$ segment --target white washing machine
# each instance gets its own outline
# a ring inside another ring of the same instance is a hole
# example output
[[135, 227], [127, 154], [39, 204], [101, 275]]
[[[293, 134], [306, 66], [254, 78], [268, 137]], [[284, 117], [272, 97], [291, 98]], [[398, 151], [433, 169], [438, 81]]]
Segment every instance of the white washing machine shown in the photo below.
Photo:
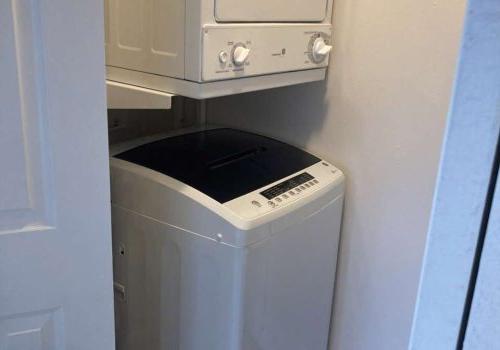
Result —
[[344, 188], [344, 177], [342, 172], [329, 163], [290, 145], [265, 137], [233, 129], [217, 128], [128, 144], [115, 150], [111, 159], [112, 203], [117, 346], [121, 350], [327, 350]]

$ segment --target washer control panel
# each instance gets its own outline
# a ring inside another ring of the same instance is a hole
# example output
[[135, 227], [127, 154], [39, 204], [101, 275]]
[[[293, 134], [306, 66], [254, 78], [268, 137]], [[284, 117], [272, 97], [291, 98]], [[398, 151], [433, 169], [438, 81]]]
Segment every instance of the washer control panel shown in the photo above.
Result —
[[331, 39], [331, 25], [295, 24], [232, 24], [230, 25], [208, 25], [203, 28], [202, 77], [203, 81], [219, 80], [258, 75], [327, 67], [329, 54], [332, 50]]
[[[282, 199], [280, 198], [287, 199], [289, 193], [292, 197], [296, 192], [300, 193], [301, 190], [305, 190], [306, 185], [308, 187], [313, 186], [318, 183], [318, 180], [308, 173], [304, 172], [298, 175], [297, 175], [259, 193], [269, 200], [276, 199], [279, 203]], [[313, 181], [316, 180], [316, 183]]]
[[[309, 189], [313, 190], [316, 186], [320, 184], [319, 180], [310, 175], [310, 174], [306, 172], [296, 176], [293, 178], [272, 187], [260, 193], [262, 195], [267, 199], [266, 205], [271, 208], [275, 208], [279, 206], [295, 200], [295, 199], [300, 197], [302, 194], [306, 194]], [[262, 206], [261, 202], [253, 199], [252, 204], [258, 207]]]
[[311, 166], [296, 174], [258, 190], [235, 199], [224, 204], [227, 207], [241, 217], [248, 219], [254, 218], [272, 211], [279, 210], [320, 190], [331, 185], [343, 177], [342, 172], [327, 162], [323, 161]]

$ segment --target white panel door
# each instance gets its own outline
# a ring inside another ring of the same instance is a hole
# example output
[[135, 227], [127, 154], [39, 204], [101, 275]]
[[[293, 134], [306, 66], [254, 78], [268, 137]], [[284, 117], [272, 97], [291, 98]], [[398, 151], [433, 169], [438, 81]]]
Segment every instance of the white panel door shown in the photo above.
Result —
[[114, 349], [110, 219], [104, 73], [103, 3], [97, 0], [76, 1], [58, 0], [1, 0], [0, 5], [0, 350], [45, 350]]

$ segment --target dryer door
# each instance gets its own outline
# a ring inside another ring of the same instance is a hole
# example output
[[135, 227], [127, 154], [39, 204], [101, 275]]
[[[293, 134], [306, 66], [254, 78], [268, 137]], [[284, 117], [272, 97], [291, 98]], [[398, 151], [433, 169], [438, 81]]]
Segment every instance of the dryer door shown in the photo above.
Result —
[[215, 0], [215, 16], [217, 21], [222, 22], [320, 22], [325, 19], [328, 0], [254, 0], [250, 1], [246, 0]]

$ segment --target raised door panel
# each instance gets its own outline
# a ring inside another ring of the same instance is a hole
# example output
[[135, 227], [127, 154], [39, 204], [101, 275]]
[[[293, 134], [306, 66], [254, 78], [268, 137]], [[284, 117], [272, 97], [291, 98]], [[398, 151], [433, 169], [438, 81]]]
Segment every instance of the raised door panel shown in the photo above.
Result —
[[[56, 316], [62, 312], [60, 305], [49, 297], [36, 305], [21, 300], [29, 297], [29, 290], [33, 288], [33, 281], [40, 285], [37, 292], [51, 294], [51, 289], [43, 285], [44, 279], [36, 280], [36, 276], [46, 275], [55, 265], [43, 261], [43, 256], [37, 256], [30, 242], [43, 252], [48, 245], [54, 245], [55, 215], [48, 189], [48, 181], [51, 176], [50, 149], [46, 139], [47, 119], [43, 98], [46, 77], [40, 52], [41, 36], [39, 3], [34, 0], [13, 0], [0, 3], [0, 32], [2, 33], [0, 71], [3, 83], [0, 87], [0, 159], [2, 177], [0, 181], [0, 277], [2, 281], [0, 285], [0, 348], [5, 350], [38, 349], [63, 349], [63, 319]], [[12, 297], [14, 290], [17, 295]]]
[[180, 78], [184, 78], [184, 30], [185, 0], [146, 0], [142, 1], [128, 0], [107, 0], [106, 9], [107, 54], [106, 59], [107, 65], [167, 76]]
[[5, 350], [55, 350], [64, 349], [64, 341], [63, 322], [61, 309], [51, 309], [24, 315], [13, 315], [12, 317], [4, 319], [0, 321], [0, 349]]
[[50, 169], [50, 148], [45, 146], [44, 115], [45, 111], [42, 96], [44, 88], [45, 73], [42, 66], [41, 57], [35, 52], [40, 41], [40, 20], [37, 9], [37, 3], [29, 0], [3, 1], [0, 16], [0, 31], [2, 35], [0, 42], [1, 61], [0, 74], [2, 81], [0, 88], [0, 159], [2, 179], [0, 183], [0, 234], [15, 231], [23, 231], [37, 229], [51, 225], [54, 213], [51, 209], [51, 199], [47, 192]]

